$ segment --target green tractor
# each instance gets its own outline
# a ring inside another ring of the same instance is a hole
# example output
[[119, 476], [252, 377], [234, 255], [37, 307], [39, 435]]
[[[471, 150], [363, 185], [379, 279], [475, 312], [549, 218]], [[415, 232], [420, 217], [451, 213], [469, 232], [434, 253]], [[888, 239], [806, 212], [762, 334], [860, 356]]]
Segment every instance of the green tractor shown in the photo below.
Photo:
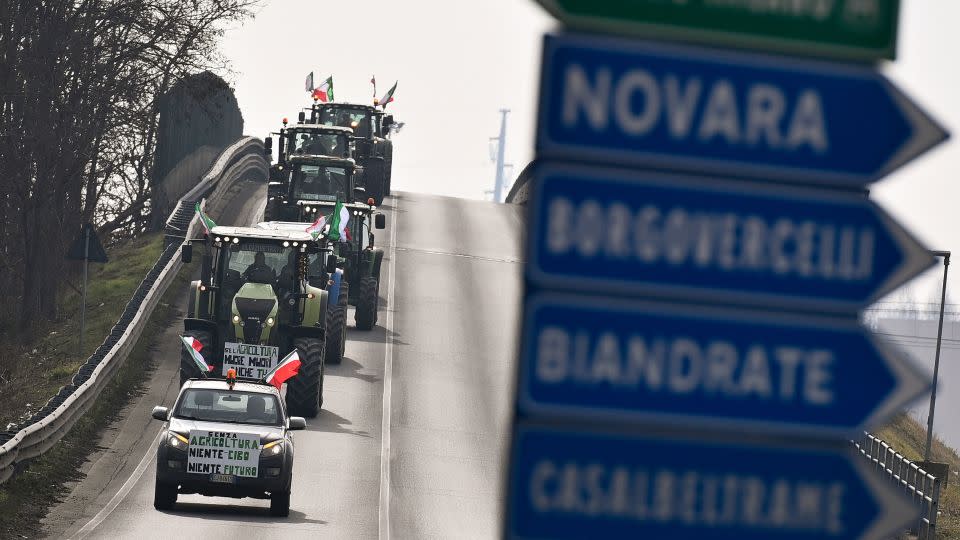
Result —
[[327, 231], [325, 236], [339, 259], [338, 266], [343, 269], [344, 288], [349, 291], [348, 304], [356, 306], [355, 315], [356, 327], [361, 330], [371, 330], [376, 323], [379, 294], [380, 271], [384, 251], [375, 247], [373, 229], [385, 229], [385, 215], [377, 213], [373, 198], [367, 198], [365, 189], [357, 185], [357, 179], [363, 176], [365, 170], [355, 166], [351, 160], [309, 155], [290, 156], [287, 179], [282, 188], [268, 194], [268, 201], [264, 211], [264, 222], [279, 221], [299, 222], [301, 227], [306, 227], [322, 216], [332, 217], [339, 203], [344, 231]]
[[[288, 127], [286, 118], [283, 119], [283, 126], [280, 131], [273, 134], [278, 135], [277, 162], [271, 165], [269, 177], [271, 183], [284, 181], [285, 173], [289, 168], [289, 157], [300, 155], [321, 155], [346, 159], [351, 158], [353, 154], [353, 130], [348, 127], [312, 124], [304, 124], [305, 115], [301, 111], [298, 123]], [[273, 137], [269, 136], [264, 138], [264, 150], [268, 161], [272, 161], [273, 145]]]
[[325, 202], [367, 200], [366, 191], [359, 185], [366, 171], [350, 159], [319, 155], [295, 154], [287, 157], [283, 174], [276, 180], [271, 180], [268, 185], [267, 203], [264, 209], [263, 221], [282, 221], [311, 223], [316, 219], [318, 205]]
[[[202, 345], [200, 353], [211, 368], [211, 376], [224, 377], [229, 369], [234, 369], [239, 380], [259, 380], [294, 348], [299, 352], [302, 364], [298, 375], [287, 382], [286, 402], [291, 415], [315, 417], [323, 404], [325, 337], [325, 314], [328, 308], [328, 292], [309, 283], [307, 279], [310, 256], [323, 257], [326, 270], [333, 272], [338, 259], [329, 254], [330, 248], [317, 243], [308, 232], [281, 231], [242, 227], [215, 226], [205, 237], [183, 245], [181, 257], [186, 263], [192, 259], [193, 243], [202, 241], [203, 249], [200, 279], [190, 284], [184, 335], [192, 337]], [[180, 364], [180, 382], [201, 376], [200, 370], [188, 352], [183, 350]]]
[[[323, 251], [308, 253], [308, 261], [306, 278], [309, 285], [328, 291], [328, 306], [326, 318], [325, 362], [329, 364], [341, 364], [345, 351], [347, 310], [349, 294], [349, 286], [344, 277], [343, 268], [337, 268], [335, 262], [330, 263], [328, 268], [324, 263], [327, 253], [332, 250], [332, 246]], [[305, 223], [295, 222], [270, 221], [257, 224], [259, 228], [270, 230], [300, 232], [305, 231]], [[329, 245], [324, 235], [320, 234], [316, 237], [325, 247]], [[332, 261], [339, 261], [335, 256]]]
[[391, 189], [393, 144], [390, 138], [391, 128], [395, 123], [393, 115], [387, 115], [381, 110], [374, 106], [358, 104], [329, 102], [314, 104], [311, 109], [311, 124], [319, 124], [351, 128], [354, 133], [354, 147], [353, 156], [366, 172], [363, 186], [376, 205], [381, 204], [384, 197], [390, 194]]

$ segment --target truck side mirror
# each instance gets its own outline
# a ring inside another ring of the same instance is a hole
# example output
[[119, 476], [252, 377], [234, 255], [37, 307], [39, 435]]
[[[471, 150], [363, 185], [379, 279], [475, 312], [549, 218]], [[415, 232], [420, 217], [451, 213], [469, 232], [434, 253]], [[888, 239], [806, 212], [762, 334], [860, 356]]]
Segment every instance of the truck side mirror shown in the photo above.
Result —
[[298, 114], [298, 123], [303, 124], [305, 121], [305, 113], [304, 111], [300, 111]]
[[325, 269], [326, 273], [331, 274], [335, 272], [337, 268], [338, 258], [336, 255], [331, 253], [327, 256]]
[[268, 136], [264, 138], [264, 155], [268, 157], [268, 158], [272, 157], [272, 147], [273, 141], [272, 137]]
[[192, 260], [192, 243], [185, 243], [181, 248], [181, 259], [184, 264], [189, 264]]
[[375, 228], [378, 229], [384, 229], [385, 227], [385, 215], [383, 214], [379, 214], [379, 213], [375, 215]]

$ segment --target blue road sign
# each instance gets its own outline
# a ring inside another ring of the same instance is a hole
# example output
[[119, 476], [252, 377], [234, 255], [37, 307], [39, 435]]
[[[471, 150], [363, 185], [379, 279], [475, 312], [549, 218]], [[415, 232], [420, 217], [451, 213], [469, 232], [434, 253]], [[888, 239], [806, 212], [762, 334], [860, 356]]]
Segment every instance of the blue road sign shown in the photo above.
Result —
[[535, 286], [555, 289], [631, 294], [755, 305], [768, 309], [790, 308], [852, 312], [868, 304], [936, 263], [933, 257], [877, 205], [864, 195], [784, 186], [567, 166], [541, 166], [534, 174], [530, 207], [527, 276]]
[[768, 56], [573, 35], [546, 36], [545, 40], [536, 148], [540, 157], [584, 160], [717, 175], [758, 177], [764, 180], [859, 187], [881, 178], [947, 138], [947, 132], [880, 74], [867, 67]]
[[544, 294], [528, 298], [524, 312], [518, 394], [518, 414], [527, 417], [573, 418], [627, 423], [835, 437], [852, 437], [892, 416], [929, 389], [928, 376], [919, 372], [901, 353], [873, 337], [856, 320], [797, 316], [694, 306], [619, 301], [602, 298]]
[[875, 539], [887, 537], [916, 516], [918, 508], [880, 479], [848, 445], [833, 449], [799, 448], [711, 442], [557, 430], [520, 424], [514, 435], [511, 459], [505, 537], [513, 539], [653, 538], [712, 540], [825, 539]]

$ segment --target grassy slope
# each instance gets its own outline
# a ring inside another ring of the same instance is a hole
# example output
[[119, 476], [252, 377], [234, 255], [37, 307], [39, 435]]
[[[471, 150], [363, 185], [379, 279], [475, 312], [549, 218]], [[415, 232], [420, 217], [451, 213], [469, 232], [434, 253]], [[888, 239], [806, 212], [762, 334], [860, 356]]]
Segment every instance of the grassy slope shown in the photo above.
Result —
[[[124, 243], [113, 248], [108, 252], [110, 261], [105, 264], [91, 264], [87, 294], [86, 327], [83, 350], [78, 350], [78, 338], [80, 323], [80, 294], [69, 286], [63, 287], [63, 301], [58, 322], [44, 324], [38, 334], [38, 339], [30, 343], [20, 343], [16, 335], [6, 334], [0, 338], [0, 426], [27, 417], [38, 409], [64, 385], [68, 384], [79, 367], [102, 342], [118, 319], [123, 309], [146, 274], [155, 263], [161, 252], [163, 234], [150, 234]], [[79, 281], [73, 285], [79, 289], [82, 285]]]
[[[156, 338], [179, 313], [172, 303], [186, 286], [194, 268], [194, 264], [185, 267], [160, 301], [140, 339], [127, 361], [87, 414], [79, 420], [69, 434], [44, 455], [32, 461], [24, 471], [12, 480], [0, 486], [0, 538], [31, 538], [39, 534], [39, 523], [49, 507], [66, 493], [65, 483], [78, 478], [80, 465], [95, 448], [100, 433], [146, 381], [153, 366], [151, 351]], [[139, 283], [160, 254], [162, 235], [155, 235], [132, 241], [109, 252], [112, 261], [97, 271], [96, 279], [99, 283], [88, 291], [88, 312], [95, 321], [88, 322], [89, 333], [84, 355], [69, 354], [69, 350], [76, 347], [77, 322], [71, 319], [53, 334], [48, 333], [31, 347], [39, 349], [34, 358], [44, 358], [45, 372], [43, 379], [27, 390], [23, 390], [17, 400], [9, 400], [5, 394], [2, 399], [11, 404], [27, 398], [42, 403], [71, 378], [76, 367], [101, 343]], [[79, 307], [78, 299], [73, 299], [74, 308]], [[99, 306], [91, 311], [90, 306]]]
[[[945, 445], [935, 436], [931, 454], [932, 461], [948, 463], [950, 467], [950, 477], [946, 490], [941, 492], [940, 511], [937, 527], [937, 539], [960, 539], [960, 479], [954, 473], [960, 470], [960, 457], [956, 450]], [[877, 432], [875, 435], [887, 442], [893, 448], [912, 461], [922, 460], [926, 439], [926, 427], [915, 420], [905, 415], [901, 415], [887, 426]]]

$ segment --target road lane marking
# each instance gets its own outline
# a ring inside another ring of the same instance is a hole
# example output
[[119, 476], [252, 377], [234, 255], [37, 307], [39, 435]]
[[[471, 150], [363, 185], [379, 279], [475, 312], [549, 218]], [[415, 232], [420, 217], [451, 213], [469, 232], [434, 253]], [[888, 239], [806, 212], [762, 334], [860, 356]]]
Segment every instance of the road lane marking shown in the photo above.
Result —
[[390, 536], [389, 514], [390, 506], [390, 433], [392, 389], [393, 333], [393, 314], [396, 308], [394, 301], [398, 224], [396, 219], [399, 200], [394, 198], [395, 203], [392, 209], [391, 225], [391, 237], [387, 302], [385, 317], [385, 346], [383, 392], [383, 402], [381, 436], [381, 460], [378, 527], [380, 540], [389, 540]]
[[89, 534], [112, 513], [137, 483], [147, 467], [156, 455], [157, 447], [164, 430], [160, 429], [149, 447], [150, 449], [144, 456], [134, 471], [103, 509], [98, 513], [70, 538], [72, 539], [81, 540]]

